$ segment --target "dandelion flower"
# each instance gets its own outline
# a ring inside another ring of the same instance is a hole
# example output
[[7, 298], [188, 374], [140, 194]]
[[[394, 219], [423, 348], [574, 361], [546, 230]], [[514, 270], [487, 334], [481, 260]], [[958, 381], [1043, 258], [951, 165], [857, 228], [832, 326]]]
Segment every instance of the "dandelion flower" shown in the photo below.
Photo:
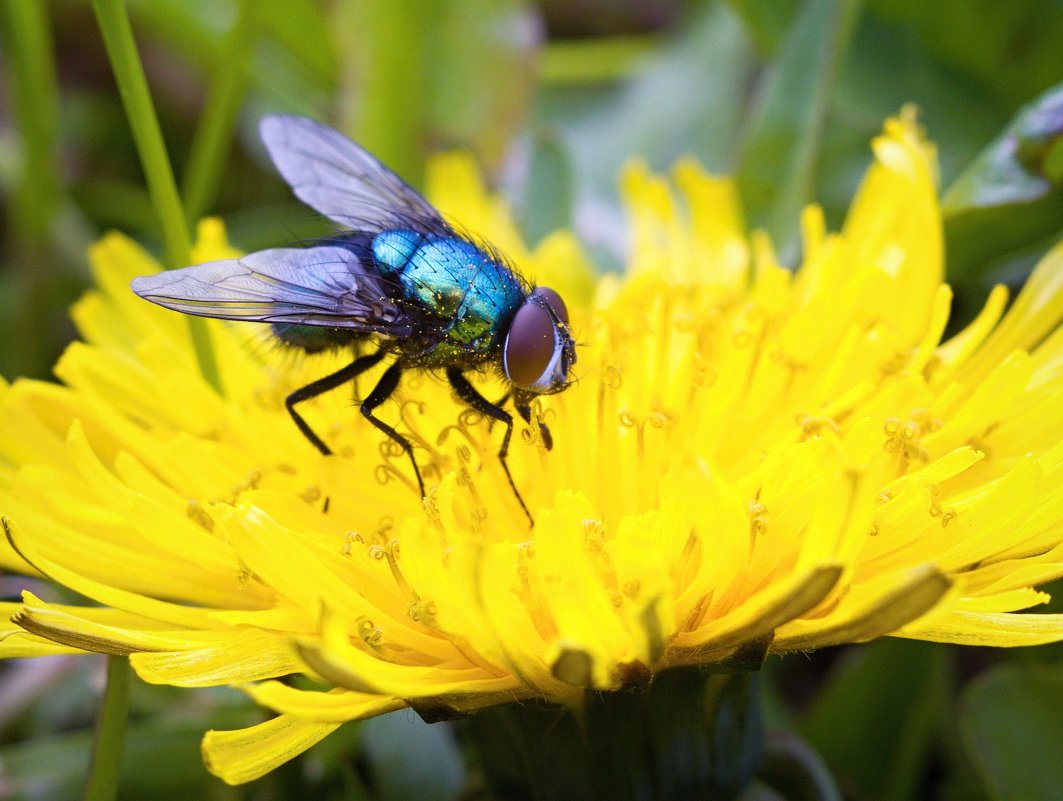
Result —
[[[379, 410], [414, 442], [430, 492], [422, 502], [407, 461], [351, 408], [351, 394], [339, 390], [306, 405], [306, 415], [337, 455], [323, 458], [301, 437], [283, 407], [288, 392], [340, 367], [343, 353], [299, 360], [262, 346], [259, 327], [208, 321], [224, 384], [220, 394], [200, 377], [184, 319], [134, 297], [128, 281], [160, 268], [125, 236], [109, 234], [90, 253], [97, 284], [72, 310], [84, 341], [72, 344], [55, 368], [62, 385], [25, 380], [0, 388], [0, 504], [10, 547], [0, 555], [6, 568], [45, 575], [99, 605], [52, 605], [27, 592], [11, 614], [0, 652], [10, 657], [80, 651], [126, 654], [143, 681], [189, 687], [236, 685], [277, 716], [248, 730], [208, 732], [203, 749], [209, 768], [228, 782], [247, 781], [294, 757], [345, 722], [408, 706], [428, 717], [461, 714], [522, 698], [578, 707], [585, 689], [608, 691], [645, 683], [670, 666], [719, 664], [891, 635], [963, 644], [1026, 645], [1063, 639], [1061, 616], [1017, 613], [1047, 600], [1035, 587], [1063, 574], [1063, 248], [1049, 252], [1009, 311], [1000, 287], [968, 328], [943, 343], [949, 308], [933, 152], [909, 115], [901, 115], [873, 143], [875, 158], [840, 233], [829, 233], [816, 206], [802, 216], [803, 262], [793, 274], [777, 264], [767, 238], [745, 233], [732, 184], [682, 162], [667, 179], [633, 166], [622, 179], [632, 229], [627, 273], [594, 280], [573, 237], [559, 232], [530, 251], [463, 158], [436, 161], [429, 193], [443, 210], [497, 244], [525, 272], [565, 294], [580, 343], [578, 385], [537, 402], [556, 444], [548, 453], [531, 426], [511, 449], [510, 470], [536, 521], [531, 531], [495, 458], [501, 431], [455, 403], [444, 383], [429, 375], [406, 377], [398, 401]], [[196, 261], [232, 256], [218, 222], [201, 224]], [[275, 680], [294, 673], [313, 680], [295, 687]]]

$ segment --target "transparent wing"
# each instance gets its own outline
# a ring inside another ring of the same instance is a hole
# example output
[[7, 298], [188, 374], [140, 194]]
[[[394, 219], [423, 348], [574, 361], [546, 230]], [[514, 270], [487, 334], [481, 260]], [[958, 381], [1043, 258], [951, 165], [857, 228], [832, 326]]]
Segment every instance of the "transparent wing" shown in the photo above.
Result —
[[271, 249], [250, 254], [242, 258], [217, 261], [134, 279], [130, 287], [138, 295], [161, 306], [192, 315], [244, 321], [291, 323], [357, 329], [396, 337], [407, 336], [413, 332], [412, 320], [386, 295], [379, 276], [366, 272], [358, 256], [344, 247], [317, 246], [304, 249]]
[[363, 229], [398, 227], [416, 221], [435, 227], [444, 225], [441, 215], [420, 195], [374, 157], [340, 133], [309, 118], [286, 115], [268, 115], [260, 121], [260, 135], [276, 167], [301, 201], [345, 227]]

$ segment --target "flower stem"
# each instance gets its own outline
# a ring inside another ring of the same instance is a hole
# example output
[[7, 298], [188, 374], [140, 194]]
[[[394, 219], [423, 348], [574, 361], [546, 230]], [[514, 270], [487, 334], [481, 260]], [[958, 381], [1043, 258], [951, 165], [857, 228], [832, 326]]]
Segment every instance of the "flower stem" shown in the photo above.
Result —
[[188, 219], [196, 220], [209, 209], [216, 196], [226, 154], [230, 146], [237, 113], [248, 82], [247, 65], [257, 38], [258, 26], [257, 3], [250, 0], [240, 0], [237, 7], [237, 17], [221, 48], [220, 55], [213, 68], [208, 98], [192, 142], [182, 184], [185, 212]]
[[[188, 227], [142, 65], [137, 50], [124, 0], [93, 0], [93, 6], [138, 151], [152, 201], [160, 221], [169, 267], [185, 266], [189, 261], [190, 241]], [[189, 329], [202, 375], [216, 390], [221, 391], [221, 381], [207, 328], [202, 320], [189, 316]]]
[[85, 794], [85, 801], [112, 801], [117, 795], [121, 760], [127, 721], [130, 674], [128, 657], [111, 655], [108, 659], [107, 684], [103, 699], [103, 704], [97, 726], [92, 763]]
[[12, 221], [20, 238], [38, 246], [45, 237], [61, 191], [56, 152], [58, 133], [58, 91], [47, 5], [32, 0], [12, 0], [0, 6], [0, 29], [10, 46], [11, 91], [24, 159], [11, 209]]

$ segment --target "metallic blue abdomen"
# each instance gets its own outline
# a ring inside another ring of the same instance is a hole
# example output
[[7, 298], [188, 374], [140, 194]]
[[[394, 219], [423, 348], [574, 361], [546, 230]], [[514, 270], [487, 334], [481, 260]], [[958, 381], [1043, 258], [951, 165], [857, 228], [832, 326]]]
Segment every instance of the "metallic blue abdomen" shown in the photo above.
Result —
[[483, 360], [497, 350], [505, 335], [504, 327], [527, 297], [527, 290], [511, 270], [468, 241], [456, 237], [421, 234], [410, 230], [391, 230], [377, 235], [372, 242], [373, 257], [380, 274], [398, 281], [406, 299], [424, 308], [426, 313], [439, 320], [438, 335], [424, 353], [423, 365], [450, 364], [462, 359], [471, 363]]

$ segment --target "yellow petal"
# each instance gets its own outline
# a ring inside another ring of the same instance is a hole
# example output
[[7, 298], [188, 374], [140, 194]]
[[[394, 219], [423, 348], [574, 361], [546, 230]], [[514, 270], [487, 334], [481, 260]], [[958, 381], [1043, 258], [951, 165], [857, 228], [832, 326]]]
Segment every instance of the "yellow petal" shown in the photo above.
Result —
[[22, 631], [0, 633], [0, 658], [6, 659], [46, 657], [47, 656], [83, 654], [93, 653], [84, 649], [62, 644]]
[[256, 703], [280, 714], [290, 715], [305, 721], [321, 723], [341, 723], [364, 718], [401, 708], [405, 703], [397, 699], [387, 699], [377, 695], [368, 695], [339, 689], [323, 692], [302, 690], [274, 681], [267, 681], [259, 684], [245, 685], [241, 687]]
[[205, 763], [211, 772], [230, 785], [240, 784], [259, 778], [302, 753], [332, 733], [341, 724], [311, 722], [289, 715], [282, 715], [264, 723], [243, 729], [227, 731], [211, 730], [205, 734], [201, 746]]
[[955, 612], [947, 617], [925, 626], [913, 625], [904, 627], [899, 634], [910, 638], [975, 646], [1020, 647], [1063, 641], [1063, 615], [1053, 614], [1023, 614], [980, 612]]
[[38, 553], [15, 521], [5, 518], [2, 525], [10, 541], [25, 558], [39, 570], [53, 580], [99, 603], [137, 615], [191, 629], [198, 628], [213, 628], [209, 618], [209, 611], [166, 602], [122, 590], [84, 577], [55, 563]]
[[194, 644], [184, 643], [182, 648], [153, 653], [134, 653], [129, 661], [140, 678], [149, 683], [189, 687], [215, 686], [278, 677], [298, 672], [302, 666], [295, 657], [290, 642], [283, 636], [250, 629], [238, 632], [220, 631], [209, 641]]
[[115, 655], [127, 655], [136, 651], [167, 650], [189, 644], [189, 638], [196, 638], [200, 632], [177, 632], [145, 631], [106, 625], [89, 620], [82, 616], [54, 608], [27, 592], [23, 606], [12, 617], [13, 622], [24, 630], [64, 645], [84, 650]]
[[836, 611], [831, 612], [818, 619], [797, 620], [780, 627], [773, 645], [773, 650], [786, 651], [807, 650], [841, 643], [866, 641], [892, 632], [930, 612], [946, 596], [952, 585], [947, 577], [929, 566], [914, 571], [899, 581], [897, 577], [882, 578], [881, 583], [890, 585], [888, 591], [865, 589], [863, 602], [856, 600], [839, 605]]

